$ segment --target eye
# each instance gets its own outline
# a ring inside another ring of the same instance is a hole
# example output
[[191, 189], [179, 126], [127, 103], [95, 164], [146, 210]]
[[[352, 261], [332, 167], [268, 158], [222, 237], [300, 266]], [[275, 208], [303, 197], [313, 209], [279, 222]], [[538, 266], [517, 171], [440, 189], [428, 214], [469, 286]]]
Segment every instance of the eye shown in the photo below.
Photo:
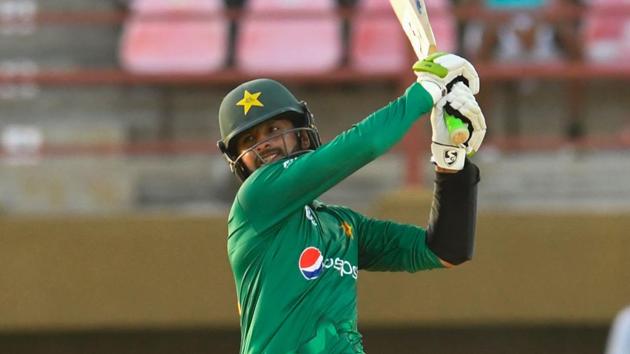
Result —
[[247, 135], [240, 139], [240, 145], [244, 147], [248, 147], [252, 146], [255, 142], [255, 138], [251, 135]]

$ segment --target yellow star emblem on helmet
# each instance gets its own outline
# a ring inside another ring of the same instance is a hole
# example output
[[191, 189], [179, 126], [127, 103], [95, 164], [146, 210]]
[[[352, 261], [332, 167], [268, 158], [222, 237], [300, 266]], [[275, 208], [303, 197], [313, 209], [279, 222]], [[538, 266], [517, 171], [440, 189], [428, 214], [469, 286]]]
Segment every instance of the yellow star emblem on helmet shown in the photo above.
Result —
[[243, 98], [238, 102], [237, 101], [236, 106], [242, 106], [244, 110], [244, 115], [247, 115], [252, 106], [263, 107], [265, 106], [260, 102], [259, 98], [261, 94], [261, 92], [251, 93], [247, 90], [246, 91], [245, 89]]

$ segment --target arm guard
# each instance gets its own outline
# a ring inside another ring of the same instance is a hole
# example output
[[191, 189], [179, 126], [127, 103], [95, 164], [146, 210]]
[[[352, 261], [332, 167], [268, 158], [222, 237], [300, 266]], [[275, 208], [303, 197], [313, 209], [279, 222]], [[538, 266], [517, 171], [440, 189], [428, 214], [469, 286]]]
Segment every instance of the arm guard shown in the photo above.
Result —
[[480, 180], [478, 167], [467, 159], [464, 168], [456, 174], [436, 173], [433, 201], [427, 231], [427, 245], [440, 259], [455, 265], [460, 264], [471, 259], [473, 254], [476, 219], [477, 191], [477, 185]]

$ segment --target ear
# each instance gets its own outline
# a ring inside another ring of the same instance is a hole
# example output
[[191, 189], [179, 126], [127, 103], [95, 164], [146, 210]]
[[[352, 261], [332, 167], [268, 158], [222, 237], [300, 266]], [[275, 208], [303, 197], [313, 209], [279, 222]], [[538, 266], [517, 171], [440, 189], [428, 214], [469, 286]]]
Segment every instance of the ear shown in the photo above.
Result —
[[309, 148], [311, 144], [310, 140], [309, 135], [306, 131], [302, 131], [298, 132], [298, 137], [300, 141], [301, 148], [303, 149], [307, 149]]

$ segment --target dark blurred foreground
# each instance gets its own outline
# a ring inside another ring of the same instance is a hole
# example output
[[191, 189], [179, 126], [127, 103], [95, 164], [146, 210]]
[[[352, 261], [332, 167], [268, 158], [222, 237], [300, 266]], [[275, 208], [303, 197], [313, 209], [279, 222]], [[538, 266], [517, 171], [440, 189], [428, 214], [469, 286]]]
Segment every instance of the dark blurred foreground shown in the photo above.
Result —
[[[583, 354], [600, 353], [604, 347], [608, 328], [608, 324], [597, 326], [550, 326], [546, 325], [532, 326], [478, 326], [446, 328], [424, 327], [401, 327], [367, 328], [362, 330], [366, 351], [371, 354], [388, 353], [498, 354], [502, 353], [521, 354]], [[102, 354], [181, 354], [204, 354], [237, 353], [239, 349], [239, 333], [237, 329], [223, 330], [196, 328], [197, 329], [165, 330], [91, 331], [32, 333], [16, 333], [0, 335], [0, 345], [3, 353], [22, 354], [77, 354], [81, 353]]]

